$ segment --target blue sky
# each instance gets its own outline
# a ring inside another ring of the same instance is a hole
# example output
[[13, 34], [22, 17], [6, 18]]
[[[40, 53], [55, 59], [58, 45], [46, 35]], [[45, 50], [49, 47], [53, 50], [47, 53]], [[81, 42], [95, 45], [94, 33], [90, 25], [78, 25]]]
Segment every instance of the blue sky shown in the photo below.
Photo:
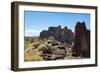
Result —
[[25, 32], [25, 36], [39, 36], [39, 33], [43, 30], [47, 30], [49, 26], [56, 26], [61, 25], [63, 29], [64, 26], [66, 26], [73, 31], [74, 31], [75, 26], [78, 21], [82, 22], [85, 21], [87, 29], [90, 29], [90, 14], [76, 13], [69, 13], [65, 12], [67, 13], [61, 12], [47, 12], [33, 11], [24, 11], [24, 18]]

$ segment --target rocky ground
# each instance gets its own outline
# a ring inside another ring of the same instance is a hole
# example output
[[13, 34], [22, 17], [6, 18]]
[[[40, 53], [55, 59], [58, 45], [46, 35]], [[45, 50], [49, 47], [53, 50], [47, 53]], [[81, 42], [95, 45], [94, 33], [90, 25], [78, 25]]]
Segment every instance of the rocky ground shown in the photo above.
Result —
[[[25, 61], [36, 61], [45, 60], [45, 61], [49, 60], [53, 60], [68, 59], [79, 59], [79, 57], [73, 57], [72, 54], [72, 48], [70, 48], [74, 45], [72, 44], [64, 43], [62, 44], [61, 42], [54, 40], [47, 40], [43, 41], [43, 40], [40, 42], [36, 43], [36, 40], [35, 43], [27, 43], [28, 46], [26, 50], [25, 48]], [[28, 48], [29, 46], [29, 50]]]

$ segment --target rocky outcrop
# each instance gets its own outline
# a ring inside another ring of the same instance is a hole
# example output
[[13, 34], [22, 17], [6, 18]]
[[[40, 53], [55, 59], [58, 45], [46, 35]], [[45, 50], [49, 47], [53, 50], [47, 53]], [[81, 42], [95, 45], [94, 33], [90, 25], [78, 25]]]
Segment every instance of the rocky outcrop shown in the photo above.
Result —
[[52, 37], [56, 40], [61, 42], [65, 42], [72, 43], [70, 42], [74, 41], [74, 37], [73, 32], [69, 29], [68, 29], [66, 25], [64, 28], [61, 28], [60, 24], [58, 27], [49, 27], [48, 30], [42, 30], [44, 31], [40, 32], [40, 34], [39, 38], [42, 39], [47, 39], [51, 37]]
[[63, 46], [56, 41], [48, 40], [50, 41], [46, 41], [45, 44], [41, 44], [38, 48], [39, 51], [41, 51], [41, 58], [42, 56], [44, 60], [51, 60], [64, 59], [66, 56], [66, 47]]
[[75, 43], [73, 48], [73, 52], [74, 52], [73, 56], [79, 56], [87, 58], [91, 57], [90, 56], [90, 30], [87, 30], [86, 27], [85, 22], [79, 23], [81, 22], [77, 22], [77, 23], [75, 27]]

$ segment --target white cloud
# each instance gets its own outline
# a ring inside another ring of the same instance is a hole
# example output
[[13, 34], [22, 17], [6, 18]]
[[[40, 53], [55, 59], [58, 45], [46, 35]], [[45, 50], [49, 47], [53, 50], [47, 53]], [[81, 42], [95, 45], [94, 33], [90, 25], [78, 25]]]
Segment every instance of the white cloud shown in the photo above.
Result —
[[41, 31], [42, 30], [35, 30], [29, 29], [31, 30], [25, 30], [25, 36], [39, 36], [39, 35]]

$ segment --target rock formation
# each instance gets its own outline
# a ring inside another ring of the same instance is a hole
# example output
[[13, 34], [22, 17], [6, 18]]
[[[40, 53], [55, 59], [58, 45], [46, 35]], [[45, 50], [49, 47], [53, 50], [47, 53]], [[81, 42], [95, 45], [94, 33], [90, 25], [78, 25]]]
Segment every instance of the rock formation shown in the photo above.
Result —
[[54, 41], [48, 40], [48, 42], [47, 40], [45, 44], [41, 44], [38, 48], [39, 51], [41, 51], [41, 58], [42, 56], [44, 60], [51, 60], [64, 59], [66, 56], [66, 48], [60, 44], [56, 41]]
[[40, 32], [40, 34], [39, 38], [42, 39], [48, 39], [49, 37], [53, 37], [54, 39], [63, 43], [65, 42], [70, 43], [73, 41], [74, 41], [74, 36], [72, 31], [65, 26], [64, 28], [61, 28], [60, 24], [58, 27], [49, 27], [48, 30], [42, 30], [44, 31]]
[[85, 22], [79, 23], [81, 22], [77, 22], [76, 26], [75, 27], [75, 43], [73, 49], [73, 54], [74, 52], [73, 56], [79, 56], [87, 58], [91, 57], [90, 56], [90, 30], [87, 30], [86, 27]]

